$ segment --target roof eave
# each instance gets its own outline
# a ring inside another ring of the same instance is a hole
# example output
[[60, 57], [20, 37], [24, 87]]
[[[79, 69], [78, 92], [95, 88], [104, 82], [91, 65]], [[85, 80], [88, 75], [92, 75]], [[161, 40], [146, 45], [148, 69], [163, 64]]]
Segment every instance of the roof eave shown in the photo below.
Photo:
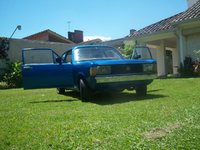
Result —
[[183, 24], [192, 23], [198, 21], [200, 21], [200, 17], [196, 17], [198, 18], [194, 18], [180, 21], [172, 23], [172, 25], [174, 28], [178, 26]]
[[172, 29], [164, 30], [155, 32], [148, 34], [143, 34], [139, 36], [133, 36], [129, 37], [129, 40], [142, 40], [142, 41], [144, 40], [153, 41], [155, 40], [168, 38], [173, 37], [175, 36], [174, 31], [175, 33], [175, 29], [173, 27]]
[[57, 33], [50, 30], [48, 30], [49, 33], [67, 42], [70, 44], [74, 44], [75, 43], [66, 38], [58, 34]]

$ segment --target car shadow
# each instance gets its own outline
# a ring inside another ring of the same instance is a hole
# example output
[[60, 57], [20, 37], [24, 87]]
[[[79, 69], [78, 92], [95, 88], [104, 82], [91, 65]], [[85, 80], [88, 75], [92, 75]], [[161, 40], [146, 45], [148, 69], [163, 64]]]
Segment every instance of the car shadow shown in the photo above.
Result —
[[[169, 97], [164, 95], [158, 94], [153, 94], [151, 93], [156, 92], [161, 90], [163, 89], [159, 89], [155, 90], [150, 90], [146, 96], [138, 96], [134, 93], [122, 92], [117, 92], [113, 93], [107, 92], [99, 92], [92, 96], [91, 100], [88, 100], [87, 102], [96, 104], [101, 105], [110, 105], [124, 103], [132, 101], [133, 101], [152, 100], [160, 98]], [[71, 99], [61, 100], [49, 100], [37, 101], [29, 102], [33, 104], [36, 103], [51, 103], [66, 102], [70, 102], [81, 101], [79, 95], [79, 93], [74, 91], [69, 91], [62, 95], [64, 95], [70, 97], [71, 97]]]
[[149, 93], [145, 96], [137, 96], [136, 94], [132, 93], [128, 93], [122, 92], [124, 93], [114, 93], [116, 94], [109, 93], [103, 94], [99, 93], [94, 96], [93, 100], [89, 101], [89, 102], [101, 105], [111, 105], [116, 104], [125, 103], [133, 101], [138, 101], [149, 100], [153, 100], [155, 99], [169, 97], [164, 95], [158, 94], [151, 94]]
[[72, 102], [77, 101], [79, 100], [68, 99], [66, 100], [49, 100], [41, 101], [37, 101], [29, 102], [33, 104], [42, 103], [52, 103], [65, 102]]
[[29, 102], [33, 104], [36, 103], [51, 103], [66, 102], [70, 102], [79, 101], [79, 94], [77, 92], [73, 91], [69, 91], [64, 94], [61, 94], [67, 96], [72, 97], [72, 99], [60, 100], [49, 100], [37, 101]]
[[149, 93], [160, 91], [164, 89], [156, 89], [154, 90], [148, 90], [148, 94]]

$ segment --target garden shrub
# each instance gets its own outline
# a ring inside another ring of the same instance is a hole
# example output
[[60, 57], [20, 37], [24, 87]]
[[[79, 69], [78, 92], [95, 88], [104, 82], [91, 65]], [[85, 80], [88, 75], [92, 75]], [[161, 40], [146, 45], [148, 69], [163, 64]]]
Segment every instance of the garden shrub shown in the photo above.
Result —
[[125, 45], [124, 48], [123, 52], [122, 52], [125, 57], [130, 58], [131, 58], [133, 49], [134, 47], [131, 45]]
[[181, 77], [195, 77], [200, 76], [200, 63], [199, 59], [198, 59], [194, 61], [193, 62], [191, 57], [185, 57], [184, 64], [184, 66], [181, 62], [180, 66], [179, 71]]
[[4, 38], [0, 40], [0, 59], [7, 59], [8, 56], [7, 52], [9, 49], [9, 41], [5, 38]]
[[21, 67], [22, 63], [20, 62], [8, 62], [7, 64], [8, 66], [3, 77], [3, 81], [6, 82], [6, 83], [9, 88], [14, 88], [23, 86], [22, 85], [22, 74]]
[[200, 61], [196, 60], [193, 65], [194, 74], [197, 76], [200, 76]]
[[194, 71], [195, 75], [200, 76], [200, 50], [194, 50], [194, 52], [196, 55], [196, 59], [193, 64]]
[[179, 72], [181, 77], [190, 77], [194, 76], [193, 67], [192, 58], [190, 57], [185, 57], [184, 64], [181, 63], [180, 65]]

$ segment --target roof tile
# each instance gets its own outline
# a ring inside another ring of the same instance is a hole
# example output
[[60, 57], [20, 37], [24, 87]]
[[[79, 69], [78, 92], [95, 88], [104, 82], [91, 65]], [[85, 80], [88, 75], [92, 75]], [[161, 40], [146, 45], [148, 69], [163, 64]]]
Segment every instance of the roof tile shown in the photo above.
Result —
[[176, 23], [183, 21], [189, 20], [191, 19], [200, 18], [200, 0], [198, 0], [194, 5], [185, 11], [170, 17], [162, 20], [146, 27], [134, 32], [134, 33], [129, 36], [134, 37], [141, 36], [143, 35], [150, 34], [161, 31], [165, 31], [170, 30], [174, 28], [173, 24]]

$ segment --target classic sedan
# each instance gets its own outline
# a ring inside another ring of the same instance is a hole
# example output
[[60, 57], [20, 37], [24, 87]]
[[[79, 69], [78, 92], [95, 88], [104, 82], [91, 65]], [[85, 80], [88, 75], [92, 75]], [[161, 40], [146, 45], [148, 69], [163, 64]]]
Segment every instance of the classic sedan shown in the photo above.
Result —
[[137, 59], [141, 57], [141, 56], [134, 59], [126, 59], [122, 56], [120, 52], [114, 48], [109, 46], [99, 45], [80, 45], [67, 50], [61, 57], [51, 49], [39, 48], [36, 49], [32, 48], [22, 50], [22, 54], [23, 66], [22, 64], [23, 83], [24, 89], [47, 88], [57, 88], [59, 94], [62, 94], [66, 92], [66, 90], [75, 90], [79, 91], [81, 100], [86, 101], [91, 98], [91, 94], [97, 91], [121, 91], [127, 89], [136, 90], [136, 94], [140, 96], [146, 95], [147, 91], [147, 85], [151, 83], [156, 77], [156, 61], [150, 57], [145, 59]]

